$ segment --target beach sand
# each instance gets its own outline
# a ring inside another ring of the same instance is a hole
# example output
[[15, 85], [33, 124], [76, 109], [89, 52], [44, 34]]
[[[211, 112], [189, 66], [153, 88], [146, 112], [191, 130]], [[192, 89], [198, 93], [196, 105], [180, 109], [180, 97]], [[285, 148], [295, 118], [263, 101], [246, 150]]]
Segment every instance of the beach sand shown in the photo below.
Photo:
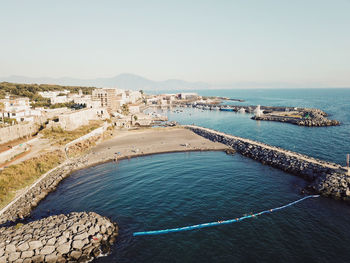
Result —
[[228, 148], [226, 145], [208, 140], [200, 136], [185, 128], [171, 127], [167, 127], [165, 128], [153, 128], [124, 131], [118, 131], [114, 137], [99, 144], [90, 150], [85, 157], [87, 167], [88, 166], [113, 160], [117, 157], [118, 160], [140, 156], [161, 153], [175, 152], [196, 151], [217, 151], [224, 150]]

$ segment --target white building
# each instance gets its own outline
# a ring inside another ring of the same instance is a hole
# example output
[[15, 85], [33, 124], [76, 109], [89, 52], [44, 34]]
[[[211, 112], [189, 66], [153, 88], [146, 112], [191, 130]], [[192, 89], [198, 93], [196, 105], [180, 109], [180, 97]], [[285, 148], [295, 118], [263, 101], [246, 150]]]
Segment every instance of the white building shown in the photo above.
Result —
[[34, 121], [36, 117], [42, 116], [41, 115], [41, 111], [39, 110], [31, 109], [29, 101], [29, 98], [23, 97], [6, 96], [6, 98], [1, 100], [0, 100], [4, 105], [4, 117], [14, 119], [18, 122], [29, 121]]
[[138, 105], [129, 105], [129, 112], [133, 114], [140, 113], [140, 106]]
[[142, 98], [142, 96], [141, 92], [137, 91], [131, 91], [129, 90], [125, 92], [128, 103], [129, 102], [133, 104], [138, 101], [138, 100]]
[[66, 103], [70, 102], [74, 100], [74, 98], [66, 96], [66, 95], [62, 96], [58, 96], [50, 98], [50, 100], [51, 104]]
[[188, 100], [189, 99], [196, 99], [198, 98], [198, 94], [196, 93], [180, 93], [179, 96], [180, 99]]
[[67, 90], [62, 90], [64, 91], [50, 91], [38, 92], [39, 95], [45, 98], [51, 98], [49, 99], [59, 96], [61, 94], [67, 95], [71, 92]]

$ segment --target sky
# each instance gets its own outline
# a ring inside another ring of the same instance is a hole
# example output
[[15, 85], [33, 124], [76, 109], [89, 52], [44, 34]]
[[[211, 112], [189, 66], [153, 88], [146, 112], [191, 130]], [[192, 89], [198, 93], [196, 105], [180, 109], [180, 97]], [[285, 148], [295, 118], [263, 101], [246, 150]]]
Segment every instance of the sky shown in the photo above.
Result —
[[58, 1], [42, 0], [21, 1], [17, 0], [0, 0], [0, 78], [12, 75], [22, 75], [30, 77], [65, 77], [84, 78], [111, 77], [123, 73], [134, 73], [154, 80], [179, 79], [223, 84], [238, 82], [277, 82], [300, 83], [320, 83], [332, 86], [350, 86], [350, 0], [214, 0], [210, 1], [202, 0], [173, 0], [115, 1], [63, 0]]

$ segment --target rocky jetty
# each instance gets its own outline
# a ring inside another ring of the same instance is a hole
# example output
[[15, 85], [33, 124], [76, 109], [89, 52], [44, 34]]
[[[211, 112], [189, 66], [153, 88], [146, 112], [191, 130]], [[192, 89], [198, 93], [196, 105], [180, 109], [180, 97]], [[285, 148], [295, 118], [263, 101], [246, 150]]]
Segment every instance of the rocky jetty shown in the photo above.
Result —
[[239, 153], [260, 162], [282, 170], [289, 173], [302, 177], [310, 182], [308, 189], [325, 196], [331, 197], [337, 199], [350, 200], [350, 177], [345, 169], [340, 165], [316, 159], [311, 157], [287, 150], [251, 140], [235, 136], [229, 135], [209, 129], [190, 125], [185, 126], [185, 127], [202, 136], [210, 140], [220, 142], [231, 147]]
[[0, 228], [0, 263], [11, 262], [24, 262], [87, 262], [101, 255], [106, 254], [110, 251], [110, 247], [114, 242], [118, 233], [118, 227], [108, 219], [92, 212], [88, 213], [82, 212], [80, 213], [72, 213], [65, 215], [61, 214], [25, 224], [18, 224], [15, 226]]
[[264, 114], [260, 116], [253, 116], [251, 119], [257, 120], [272, 121], [284, 122], [293, 124], [301, 126], [314, 127], [335, 126], [340, 125], [340, 122], [336, 120], [331, 120], [327, 118], [327, 114], [324, 112], [318, 109], [310, 109], [304, 108], [306, 109], [299, 109], [297, 113], [301, 115], [299, 117], [276, 115], [272, 112], [273, 113]]
[[329, 174], [322, 174], [313, 181], [307, 188], [312, 191], [319, 193], [324, 196], [332, 197], [332, 198], [341, 200], [350, 201], [350, 176], [342, 173], [331, 173]]

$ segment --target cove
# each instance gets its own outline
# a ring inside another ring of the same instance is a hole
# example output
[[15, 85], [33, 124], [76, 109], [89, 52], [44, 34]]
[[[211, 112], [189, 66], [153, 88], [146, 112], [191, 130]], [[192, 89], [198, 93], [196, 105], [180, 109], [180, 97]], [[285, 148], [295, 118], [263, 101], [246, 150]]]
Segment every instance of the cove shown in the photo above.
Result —
[[299, 192], [305, 184], [302, 179], [264, 165], [237, 154], [233, 156], [220, 152], [191, 152], [154, 155], [120, 161], [117, 165], [111, 162], [75, 172], [58, 186], [55, 192], [50, 193], [32, 213], [32, 220], [50, 215], [75, 211], [94, 211], [117, 222], [120, 228], [120, 234], [110, 256], [97, 259], [96, 262], [309, 262], [329, 262], [336, 258], [338, 262], [345, 262], [350, 255], [348, 248], [350, 224], [349, 220], [350, 212], [346, 204], [325, 198], [319, 198], [304, 202], [275, 214], [235, 224], [182, 233], [175, 233], [170, 236], [158, 236], [134, 239], [131, 234], [136, 231], [169, 228], [237, 217], [250, 212], [278, 206], [301, 197]]

